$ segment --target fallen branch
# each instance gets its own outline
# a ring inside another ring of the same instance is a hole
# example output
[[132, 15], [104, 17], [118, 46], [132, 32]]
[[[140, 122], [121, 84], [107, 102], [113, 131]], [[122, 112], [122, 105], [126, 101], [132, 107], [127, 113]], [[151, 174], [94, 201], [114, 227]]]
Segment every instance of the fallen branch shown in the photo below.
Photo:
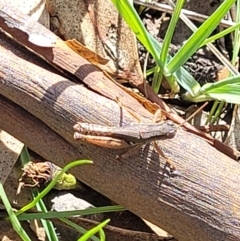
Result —
[[[32, 149], [45, 158], [61, 166], [74, 159], [88, 158], [94, 161], [94, 165], [78, 168], [72, 170], [78, 179], [120, 204], [139, 216], [163, 228], [180, 240], [191, 241], [194, 236], [195, 241], [236, 240], [240, 238], [239, 214], [240, 192], [238, 187], [239, 177], [239, 165], [223, 154], [219, 152], [201, 139], [180, 129], [174, 139], [159, 142], [164, 152], [175, 164], [177, 168], [177, 175], [169, 176], [165, 166], [165, 160], [159, 157], [151, 146], [143, 148], [137, 155], [120, 162], [114, 158], [119, 152], [98, 147], [73, 140], [73, 124], [79, 121], [110, 125], [128, 124], [135, 121], [134, 117], [117, 103], [63, 77], [40, 67], [42, 61], [31, 58], [32, 55], [1, 35], [0, 40], [0, 75], [1, 83], [0, 94], [9, 100], [0, 98], [0, 127], [19, 139]], [[151, 121], [153, 115], [136, 102], [137, 108], [132, 110], [146, 121]], [[96, 73], [94, 81], [104, 86], [106, 79], [102, 82], [103, 75]], [[124, 92], [125, 102], [135, 103], [133, 97]], [[124, 91], [116, 85], [112, 86], [110, 81], [113, 93], [118, 94]]]
[[[145, 118], [149, 119], [149, 114], [145, 108], [141, 108], [140, 105], [135, 98], [130, 98], [126, 96], [126, 92], [120, 88], [116, 88], [116, 84], [112, 82], [99, 70], [72, 50], [59, 38], [50, 31], [42, 26], [41, 24], [33, 22], [31, 19], [5, 3], [0, 2], [0, 27], [9, 34], [22, 45], [26, 46], [45, 59], [51, 64], [60, 68], [76, 76], [76, 79], [83, 82], [91, 89], [110, 99], [115, 100], [118, 98], [122, 105], [127, 109], [131, 111], [138, 109], [143, 122]], [[222, 152], [234, 159], [238, 160], [240, 155], [239, 151], [234, 150], [223, 143], [215, 139], [209, 135], [199, 130], [188, 123], [171, 111], [169, 107], [153, 92], [148, 84], [146, 88], [148, 96], [152, 102], [151, 104], [155, 103], [166, 111], [166, 115], [175, 122], [180, 124], [184, 123], [183, 125], [188, 131], [196, 134], [206, 139], [209, 143]], [[130, 75], [130, 83], [136, 86], [144, 93], [143, 81], [136, 76]]]

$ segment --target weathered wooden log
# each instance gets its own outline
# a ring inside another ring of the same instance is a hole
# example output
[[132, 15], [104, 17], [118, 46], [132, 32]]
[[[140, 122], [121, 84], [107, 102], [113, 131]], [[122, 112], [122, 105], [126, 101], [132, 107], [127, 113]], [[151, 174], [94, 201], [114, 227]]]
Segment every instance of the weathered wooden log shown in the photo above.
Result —
[[[176, 175], [169, 175], [165, 165], [165, 160], [156, 153], [151, 146], [143, 148], [137, 155], [121, 161], [115, 159], [117, 151], [102, 148], [73, 140], [72, 126], [77, 120], [87, 122], [109, 125], [126, 124], [136, 120], [131, 114], [115, 102], [89, 90], [85, 87], [74, 83], [39, 66], [42, 61], [31, 59], [31, 53], [24, 54], [24, 50], [18, 47], [1, 35], [0, 40], [0, 77], [1, 83], [0, 94], [17, 104], [12, 104], [1, 97], [0, 120], [0, 127], [19, 139], [32, 149], [45, 158], [61, 166], [74, 159], [88, 158], [94, 161], [94, 165], [77, 168], [71, 171], [83, 182], [140, 216], [165, 229], [180, 240], [213, 241], [240, 240], [240, 214], [239, 165], [231, 159], [214, 149], [203, 140], [180, 129], [174, 139], [159, 142], [165, 154], [175, 163], [177, 170]], [[139, 104], [135, 103], [137, 108], [133, 111], [145, 121], [151, 121], [152, 115]], [[125, 93], [125, 100], [134, 103], [134, 98]], [[122, 89], [115, 85], [113, 93], [122, 93]], [[101, 84], [101, 78], [96, 75], [97, 81]]]
[[160, 107], [165, 110], [165, 115], [169, 117], [177, 123], [181, 124], [189, 131], [203, 137], [212, 145], [223, 153], [236, 160], [239, 160], [240, 152], [229, 147], [218, 140], [194, 127], [174, 113], [153, 91], [149, 85], [144, 84], [141, 78], [140, 79], [132, 73], [128, 73], [131, 77], [129, 83], [134, 83], [143, 93], [146, 91], [149, 98], [152, 102], [149, 101], [136, 95], [135, 98], [130, 98], [126, 96], [126, 88], [119, 85], [122, 88], [115, 88], [117, 84], [113, 81], [109, 81], [109, 77], [97, 68], [92, 65], [73, 51], [66, 43], [40, 24], [32, 21], [32, 19], [20, 12], [15, 8], [4, 2], [0, 2], [0, 27], [14, 38], [18, 42], [22, 45], [27, 47], [56, 67], [57, 67], [75, 76], [75, 80], [79, 80], [89, 87], [88, 88], [97, 92], [106, 97], [115, 101], [118, 99], [125, 108], [131, 112], [137, 109], [140, 113], [140, 117], [144, 122], [144, 118], [149, 118], [149, 114], [145, 108], [138, 108], [139, 104], [136, 99], [142, 103], [152, 113], [156, 111], [156, 109]]

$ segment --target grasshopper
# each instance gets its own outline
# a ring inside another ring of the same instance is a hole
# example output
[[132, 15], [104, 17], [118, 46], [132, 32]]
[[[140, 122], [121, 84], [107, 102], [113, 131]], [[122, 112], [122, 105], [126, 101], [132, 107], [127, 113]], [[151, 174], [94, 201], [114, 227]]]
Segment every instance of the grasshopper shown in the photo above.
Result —
[[74, 134], [74, 138], [89, 142], [96, 145], [108, 148], [115, 149], [120, 149], [125, 148], [130, 146], [141, 145], [146, 144], [150, 142], [165, 139], [173, 138], [176, 132], [176, 128], [173, 123], [174, 122], [168, 121], [158, 123], [142, 124], [135, 124], [119, 127], [111, 127], [92, 124], [78, 122], [74, 127], [75, 132]]
[[[131, 146], [139, 149], [142, 145], [147, 144], [153, 141], [155, 147], [161, 156], [167, 159], [167, 161], [175, 170], [175, 167], [171, 161], [167, 158], [165, 156], [161, 150], [157, 145], [155, 141], [173, 138], [175, 136], [177, 129], [173, 122], [168, 120], [157, 123], [147, 123], [133, 124], [120, 127], [111, 127], [93, 124], [79, 122], [73, 127], [75, 131], [74, 135], [74, 139], [79, 140], [85, 141], [102, 147], [114, 149], [121, 149], [126, 148]], [[127, 157], [127, 152], [121, 156], [122, 157]]]

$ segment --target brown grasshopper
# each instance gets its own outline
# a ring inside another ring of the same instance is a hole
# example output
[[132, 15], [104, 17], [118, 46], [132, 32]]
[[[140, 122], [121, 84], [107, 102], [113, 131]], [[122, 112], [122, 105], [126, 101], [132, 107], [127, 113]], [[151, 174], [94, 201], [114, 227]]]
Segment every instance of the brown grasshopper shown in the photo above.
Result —
[[84, 123], [79, 122], [73, 127], [76, 132], [74, 134], [74, 138], [89, 142], [94, 144], [100, 146], [113, 149], [120, 149], [136, 145], [142, 145], [153, 141], [172, 138], [176, 132], [176, 128], [171, 121], [164, 121], [159, 123], [141, 124], [135, 124], [119, 127], [111, 127], [92, 124]]
[[[157, 123], [144, 123], [128, 125], [120, 127], [111, 127], [79, 122], [73, 127], [76, 132], [74, 134], [74, 139], [78, 140], [82, 140], [99, 146], [114, 149], [121, 149], [126, 148], [130, 146], [134, 146], [137, 150], [143, 145], [153, 141], [156, 148], [160, 155], [166, 158], [169, 164], [170, 164], [174, 170], [175, 168], [173, 164], [169, 159], [167, 159], [161, 150], [156, 144], [155, 141], [160, 140], [173, 138], [175, 136], [177, 129], [174, 125], [172, 121], [164, 121]], [[127, 152], [121, 156], [126, 157]]]

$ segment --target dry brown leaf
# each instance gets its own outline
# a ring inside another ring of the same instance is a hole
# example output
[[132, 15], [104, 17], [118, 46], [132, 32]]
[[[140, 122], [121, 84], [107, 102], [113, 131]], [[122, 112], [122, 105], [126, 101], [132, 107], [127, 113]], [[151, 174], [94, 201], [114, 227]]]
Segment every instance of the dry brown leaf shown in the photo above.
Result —
[[84, 58], [94, 65], [101, 69], [103, 71], [105, 71], [109, 73], [110, 74], [114, 74], [112, 70], [109, 66], [109, 59], [106, 59], [102, 57], [98, 54], [93, 51], [87, 47], [83, 45], [75, 39], [71, 39], [73, 40], [69, 40], [65, 41], [66, 44], [77, 53]]

